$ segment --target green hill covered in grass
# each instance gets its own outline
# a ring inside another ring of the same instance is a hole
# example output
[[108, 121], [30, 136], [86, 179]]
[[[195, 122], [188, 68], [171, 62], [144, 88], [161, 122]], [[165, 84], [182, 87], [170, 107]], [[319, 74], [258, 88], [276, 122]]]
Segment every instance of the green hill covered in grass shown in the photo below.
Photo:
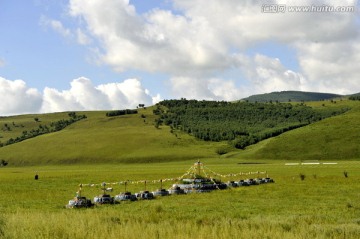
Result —
[[243, 99], [241, 100], [252, 102], [292, 102], [313, 101], [330, 100], [332, 99], [344, 97], [343, 95], [328, 93], [309, 92], [297, 91], [282, 91], [278, 92], [275, 92], [263, 94], [253, 95]]
[[[295, 129], [247, 147], [243, 150], [239, 150], [229, 145], [227, 141], [214, 142], [198, 139], [182, 131], [171, 132], [170, 126], [160, 125], [157, 129], [153, 123], [160, 117], [153, 113], [154, 107], [139, 109], [137, 114], [124, 115], [112, 117], [107, 117], [105, 111], [81, 112], [75, 112], [80, 115], [85, 114], [86, 118], [80, 120], [59, 131], [48, 133], [0, 148], [0, 160], [5, 160], [12, 166], [55, 164], [134, 163], [179, 161], [184, 160], [197, 160], [203, 158], [218, 158], [222, 160], [228, 157], [247, 160], [266, 159], [291, 159], [295, 160], [332, 159], [360, 159], [360, 148], [359, 144], [360, 134], [359, 118], [360, 114], [360, 101], [341, 100], [335, 103], [330, 101], [310, 102], [305, 103], [315, 109], [335, 109], [352, 108], [343, 114], [324, 119], [303, 127]], [[39, 124], [49, 125], [60, 120], [69, 118], [69, 113], [59, 113], [36, 115], [24, 115], [0, 118], [0, 141], [4, 142], [10, 138], [16, 137], [35, 128], [39, 128]], [[219, 149], [223, 150], [224, 155], [219, 156]]]
[[[351, 110], [341, 115], [331, 117], [307, 126], [290, 131], [278, 136], [261, 142], [248, 148], [244, 151], [235, 153], [233, 157], [252, 159], [276, 159], [299, 160], [339, 160], [360, 159], [360, 107], [360, 102], [352, 101], [339, 101], [336, 105], [336, 107], [347, 106], [351, 107]], [[314, 107], [324, 107], [322, 103], [316, 102], [308, 103]], [[324, 104], [326, 105], [335, 107], [334, 104]]]
[[[87, 118], [74, 123], [60, 131], [45, 134], [13, 144], [5, 146], [0, 148], [0, 160], [5, 160], [11, 165], [61, 164], [88, 163], [131, 162], [157, 162], [190, 159], [196, 159], [206, 157], [216, 157], [215, 148], [226, 143], [217, 144], [205, 142], [194, 138], [186, 134], [179, 134], [175, 136], [169, 132], [170, 128], [166, 126], [162, 126], [157, 129], [154, 126], [154, 120], [156, 117], [153, 113], [151, 107], [147, 109], [140, 109], [138, 114], [125, 115], [113, 117], [107, 117], [105, 112], [81, 112], [81, 114], [86, 114]], [[8, 124], [23, 125], [18, 127], [11, 127], [10, 133], [6, 130], [0, 132], [3, 136], [2, 141], [20, 134], [24, 130], [31, 130], [31, 128], [37, 128], [39, 123], [34, 120], [37, 116], [43, 125], [68, 117], [66, 113], [53, 113], [55, 114], [33, 115], [28, 115], [8, 117], [4, 117], [0, 119], [0, 125]]]

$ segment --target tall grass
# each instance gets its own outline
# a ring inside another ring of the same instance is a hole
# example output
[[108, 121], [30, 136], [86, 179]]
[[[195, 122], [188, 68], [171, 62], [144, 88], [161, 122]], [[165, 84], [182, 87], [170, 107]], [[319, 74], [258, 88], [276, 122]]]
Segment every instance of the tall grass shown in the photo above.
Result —
[[[286, 166], [280, 161], [267, 161], [262, 164], [241, 164], [235, 159], [226, 159], [220, 163], [218, 159], [203, 160], [209, 168], [220, 173], [229, 173], [255, 171], [265, 171], [277, 182], [270, 184], [237, 188], [204, 194], [195, 194], [163, 197], [150, 201], [140, 201], [115, 205], [98, 206], [90, 209], [68, 210], [63, 207], [75, 194], [79, 183], [96, 183], [126, 180], [156, 179], [179, 176], [190, 167], [194, 161], [153, 164], [138, 164], [55, 166], [23, 168], [1, 168], [0, 201], [0, 234], [2, 238], [137, 238], [141, 237], [156, 238], [358, 238], [360, 234], [360, 210], [359, 195], [360, 163], [352, 161], [340, 162], [336, 165]], [[100, 187], [83, 187], [83, 195], [91, 198], [100, 193]], [[128, 185], [128, 190], [135, 192], [144, 189], [142, 184]], [[307, 177], [302, 181], [299, 177], [299, 172], [308, 175], [317, 175], [317, 177]], [[114, 185], [114, 194], [124, 190], [123, 186]], [[148, 190], [158, 189], [159, 184], [147, 184]], [[39, 175], [39, 181], [33, 178], [35, 170]], [[343, 175], [344, 170], [350, 173], [347, 179]], [[169, 188], [172, 183], [170, 182], [164, 186]]]
[[329, 224], [312, 224], [318, 218], [306, 217], [291, 217], [280, 218], [268, 216], [260, 217], [256, 217], [249, 219], [238, 218], [236, 219], [223, 217], [219, 218], [213, 217], [203, 217], [189, 218], [185, 220], [177, 220], [173, 218], [165, 219], [159, 213], [150, 215], [149, 212], [145, 212], [140, 215], [125, 215], [120, 211], [111, 210], [95, 211], [89, 211], [65, 212], [60, 212], [55, 214], [47, 215], [43, 213], [21, 213], [9, 215], [4, 238], [45, 238], [145, 238], [211, 238], [215, 239], [220, 238], [284, 238], [358, 238], [359, 234], [359, 225], [355, 223], [351, 224], [341, 224], [337, 225]]

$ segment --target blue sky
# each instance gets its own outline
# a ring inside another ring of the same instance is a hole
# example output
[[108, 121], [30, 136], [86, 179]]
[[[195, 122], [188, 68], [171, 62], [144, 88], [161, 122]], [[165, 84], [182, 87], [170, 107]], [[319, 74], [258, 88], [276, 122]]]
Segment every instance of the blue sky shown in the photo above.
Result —
[[[0, 0], [0, 115], [62, 111], [128, 108], [134, 107], [139, 103], [153, 104], [162, 99], [185, 97], [189, 98], [215, 100], [235, 100], [254, 94], [285, 90], [300, 90], [346, 94], [359, 92], [359, 64], [360, 60], [359, 13], [358, 1], [322, 0], [305, 0], [301, 5], [351, 6], [353, 11], [341, 12], [303, 12], [265, 13], [260, 10], [270, 1], [162, 0], [151, 1], [141, 0], [128, 1], [124, 0], [57, 0]], [[273, 4], [298, 5], [298, 1], [278, 1]]]

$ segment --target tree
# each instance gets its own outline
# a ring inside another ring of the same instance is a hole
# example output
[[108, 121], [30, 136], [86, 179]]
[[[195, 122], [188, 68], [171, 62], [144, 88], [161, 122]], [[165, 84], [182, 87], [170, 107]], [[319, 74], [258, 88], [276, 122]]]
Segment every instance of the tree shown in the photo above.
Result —
[[8, 162], [4, 160], [1, 160], [0, 162], [0, 166], [3, 167], [9, 164], [8, 163]]
[[70, 118], [76, 118], [76, 112], [69, 112], [68, 115]]

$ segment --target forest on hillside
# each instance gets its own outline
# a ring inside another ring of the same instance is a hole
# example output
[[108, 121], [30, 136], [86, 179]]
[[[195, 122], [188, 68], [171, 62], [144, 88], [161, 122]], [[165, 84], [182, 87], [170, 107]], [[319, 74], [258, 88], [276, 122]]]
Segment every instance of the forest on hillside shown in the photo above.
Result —
[[228, 141], [236, 148], [242, 149], [249, 145], [254, 144], [260, 141], [280, 134], [287, 131], [310, 124], [328, 117], [343, 113], [349, 109], [336, 110], [327, 108], [320, 110], [316, 110], [303, 104], [277, 103], [260, 103], [238, 102], [235, 103], [222, 101], [202, 101], [181, 99], [179, 100], [166, 100], [159, 102], [154, 110], [155, 114], [160, 116], [154, 125], [157, 127], [162, 124], [170, 126], [172, 132], [179, 130], [183, 131], [205, 141]]

